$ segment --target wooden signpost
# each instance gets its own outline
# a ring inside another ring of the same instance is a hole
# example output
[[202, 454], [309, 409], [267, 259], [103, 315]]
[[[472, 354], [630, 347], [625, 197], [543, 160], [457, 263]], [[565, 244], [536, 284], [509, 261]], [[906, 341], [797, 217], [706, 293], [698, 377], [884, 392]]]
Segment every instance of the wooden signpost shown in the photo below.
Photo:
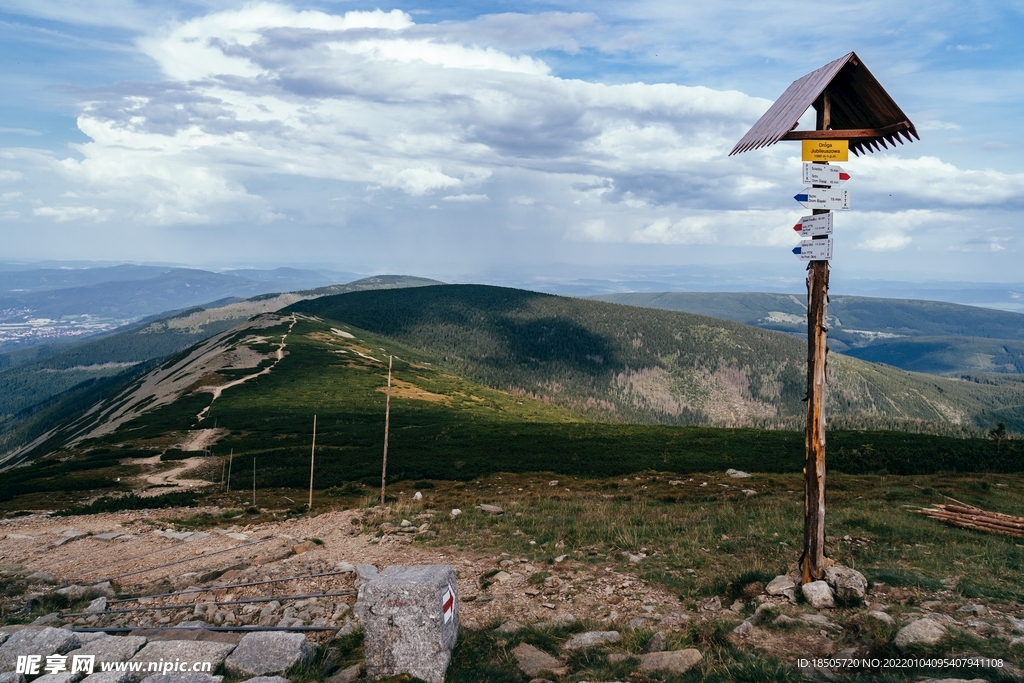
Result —
[[[794, 198], [813, 212], [793, 228], [805, 238], [792, 252], [807, 262], [808, 312], [808, 350], [804, 482], [805, 508], [803, 552], [799, 560], [803, 583], [824, 579], [824, 571], [832, 562], [825, 556], [825, 398], [827, 355], [827, 309], [833, 225], [831, 210], [849, 210], [849, 192], [839, 188], [851, 176], [832, 162], [847, 162], [851, 151], [857, 156], [920, 138], [913, 124], [853, 52], [795, 81], [735, 146], [729, 156], [770, 145], [782, 140], [802, 141], [803, 181], [812, 185]], [[814, 131], [796, 131], [800, 117], [812, 105], [817, 113]]]

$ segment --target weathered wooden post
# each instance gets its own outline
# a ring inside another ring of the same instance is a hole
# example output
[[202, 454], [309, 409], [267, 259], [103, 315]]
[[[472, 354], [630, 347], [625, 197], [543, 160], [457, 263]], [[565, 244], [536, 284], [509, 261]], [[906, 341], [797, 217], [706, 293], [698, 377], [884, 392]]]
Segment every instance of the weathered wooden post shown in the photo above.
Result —
[[[803, 583], [821, 580], [830, 561], [825, 557], [825, 398], [827, 359], [827, 312], [830, 260], [832, 256], [832, 209], [849, 209], [848, 192], [835, 188], [850, 178], [841, 168], [829, 165], [829, 161], [847, 161], [848, 151], [868, 153], [919, 137], [914, 126], [855, 54], [851, 52], [794, 82], [734, 147], [729, 156], [770, 145], [782, 140], [802, 140], [803, 180], [812, 185], [794, 198], [813, 212], [794, 227], [803, 237], [811, 237], [792, 251], [807, 262], [808, 327], [807, 407], [805, 433], [804, 491], [805, 495], [804, 542], [800, 565]], [[795, 131], [801, 117], [812, 105], [817, 113], [814, 131]]]
[[386, 400], [385, 427], [382, 467], [381, 491], [380, 502], [382, 507], [385, 503], [386, 478], [388, 445], [389, 435], [389, 423], [390, 405], [393, 355], [389, 357], [389, 365], [387, 385]]

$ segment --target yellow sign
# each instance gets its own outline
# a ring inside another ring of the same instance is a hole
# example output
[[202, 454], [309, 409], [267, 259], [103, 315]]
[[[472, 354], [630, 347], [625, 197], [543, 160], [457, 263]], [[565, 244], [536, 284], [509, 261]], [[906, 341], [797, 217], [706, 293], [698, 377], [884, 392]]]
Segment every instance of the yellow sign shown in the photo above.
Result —
[[849, 158], [849, 140], [819, 140], [803, 139], [802, 144], [802, 161], [809, 162], [847, 162]]

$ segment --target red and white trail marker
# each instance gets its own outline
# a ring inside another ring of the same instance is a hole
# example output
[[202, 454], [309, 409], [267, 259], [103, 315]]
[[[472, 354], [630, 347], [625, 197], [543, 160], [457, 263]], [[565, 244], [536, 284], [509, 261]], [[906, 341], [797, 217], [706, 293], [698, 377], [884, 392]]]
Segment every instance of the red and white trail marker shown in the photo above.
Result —
[[850, 175], [839, 166], [827, 164], [809, 163], [803, 163], [803, 182], [809, 184], [835, 186], [843, 184], [850, 179]]
[[442, 597], [442, 607], [443, 623], [446, 624], [450, 622], [454, 615], [455, 605], [455, 595], [450, 585], [449, 585]]
[[828, 213], [802, 217], [798, 223], [793, 226], [793, 230], [799, 233], [803, 237], [814, 237], [824, 235], [831, 235], [833, 232], [833, 213]]

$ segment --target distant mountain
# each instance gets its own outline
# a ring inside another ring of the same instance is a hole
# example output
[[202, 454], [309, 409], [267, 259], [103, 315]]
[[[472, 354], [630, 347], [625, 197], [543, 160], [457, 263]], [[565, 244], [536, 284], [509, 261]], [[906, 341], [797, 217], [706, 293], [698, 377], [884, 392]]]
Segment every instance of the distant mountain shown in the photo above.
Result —
[[[1024, 373], [1024, 314], [943, 302], [846, 296], [831, 296], [828, 310], [830, 348], [848, 355], [909, 370], [939, 374], [982, 373]], [[669, 292], [665, 293], [626, 293], [595, 296], [594, 299], [630, 305], [695, 313], [802, 336], [806, 335], [806, 301], [799, 296], [767, 293], [732, 293]]]

